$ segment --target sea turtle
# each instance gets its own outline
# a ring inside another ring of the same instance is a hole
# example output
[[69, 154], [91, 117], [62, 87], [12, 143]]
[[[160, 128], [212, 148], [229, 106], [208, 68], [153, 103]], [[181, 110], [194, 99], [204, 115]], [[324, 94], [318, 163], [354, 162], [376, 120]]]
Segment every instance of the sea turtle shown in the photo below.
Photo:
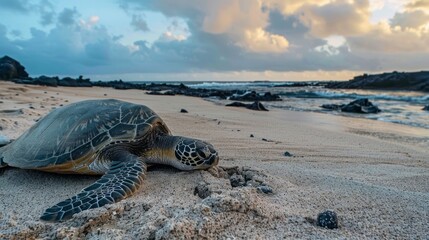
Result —
[[203, 141], [179, 136], [172, 136], [169, 129], [160, 117], [146, 106], [112, 99], [105, 100], [90, 100], [74, 103], [57, 109], [51, 112], [39, 121], [15, 141], [5, 146], [0, 149], [0, 166], [7, 166], [67, 174], [84, 174], [103, 175], [98, 181], [83, 189], [80, 193], [45, 210], [40, 219], [47, 221], [59, 221], [71, 218], [73, 214], [89, 209], [117, 202], [131, 195], [142, 183], [148, 164], [165, 164], [183, 170], [206, 169], [218, 163], [218, 154], [212, 145]]

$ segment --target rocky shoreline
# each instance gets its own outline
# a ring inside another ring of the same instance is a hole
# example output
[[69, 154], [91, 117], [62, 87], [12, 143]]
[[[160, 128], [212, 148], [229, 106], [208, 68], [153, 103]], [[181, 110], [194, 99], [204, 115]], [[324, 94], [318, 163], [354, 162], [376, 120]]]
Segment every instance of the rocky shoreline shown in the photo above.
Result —
[[141, 83], [125, 82], [121, 80], [103, 81], [92, 82], [89, 78], [83, 78], [83, 75], [76, 78], [67, 77], [61, 78], [56, 76], [52, 77], [42, 75], [34, 78], [30, 77], [23, 66], [17, 61], [7, 56], [2, 57], [4, 58], [0, 58], [0, 79], [2, 80], [14, 82], [18, 84], [37, 85], [55, 87], [61, 86], [70, 87], [91, 87], [95, 86], [100, 87], [109, 87], [109, 88], [125, 90], [130, 89], [135, 89], [148, 91], [147, 94], [156, 95], [181, 95], [204, 98], [211, 97], [217, 97], [221, 99], [229, 99], [237, 101], [282, 101], [279, 95], [268, 92], [263, 93], [249, 92], [242, 90], [229, 90], [207, 89], [199, 89], [191, 88], [183, 84], [151, 83]]
[[[35, 78], [30, 77], [23, 66], [16, 60], [8, 56], [0, 57], [0, 79], [14, 82], [20, 84], [26, 84], [50, 86], [85, 87], [99, 86], [100, 87], [110, 87], [116, 89], [137, 89], [150, 91], [149, 94], [158, 95], [182, 95], [198, 97], [219, 97], [223, 99], [231, 98], [231, 100], [244, 101], [277, 101], [281, 100], [280, 96], [269, 93], [247, 93], [246, 91], [238, 90], [192, 89], [183, 84], [178, 85], [174, 84], [158, 83], [139, 83], [125, 82], [121, 80], [116, 80], [104, 82], [102, 81], [93, 82], [88, 78], [84, 78], [80, 76], [77, 78], [66, 77], [61, 79], [57, 77], [40, 76]], [[293, 87], [316, 86], [322, 86], [328, 88], [390, 90], [395, 90], [418, 91], [429, 92], [429, 71], [411, 72], [399, 72], [395, 71], [390, 73], [372, 74], [373, 75], [365, 74], [355, 77], [351, 80], [347, 81], [311, 82], [301, 82], [282, 84], [273, 87]]]

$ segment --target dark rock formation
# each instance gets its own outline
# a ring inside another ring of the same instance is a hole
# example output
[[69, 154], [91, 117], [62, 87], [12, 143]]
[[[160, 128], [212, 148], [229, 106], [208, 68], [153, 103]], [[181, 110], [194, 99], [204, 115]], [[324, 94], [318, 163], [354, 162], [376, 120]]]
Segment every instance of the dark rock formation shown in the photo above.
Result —
[[75, 79], [70, 77], [66, 77], [61, 79], [57, 76], [51, 77], [43, 75], [35, 78], [26, 78], [16, 79], [12, 80], [16, 83], [23, 84], [39, 85], [46, 86], [51, 86], [55, 87], [59, 86], [76, 87], [92, 87], [93, 85], [90, 81], [90, 79], [85, 79], [81, 76], [78, 77], [80, 78]]
[[3, 56], [5, 57], [0, 58], [0, 80], [9, 80], [17, 78], [27, 78], [29, 74], [25, 71], [25, 67], [22, 66], [19, 62], [12, 58], [8, 56]]
[[264, 107], [259, 101], [255, 101], [255, 102], [251, 104], [247, 104], [240, 102], [235, 102], [225, 105], [229, 107], [231, 106], [234, 107], [244, 107], [248, 109], [259, 111], [270, 111]]
[[427, 111], [429, 111], [429, 105], [426, 105], [425, 108], [424, 106], [422, 110]]
[[37, 78], [32, 79], [30, 84], [41, 85], [46, 86], [50, 86], [57, 87], [58, 85], [59, 77], [50, 77], [42, 75], [43, 76], [41, 76]]
[[266, 106], [261, 105], [263, 104], [257, 101], [249, 105], [248, 103], [247, 108], [249, 109], [259, 111], [270, 111], [264, 107]]
[[231, 103], [226, 105], [226, 106], [231, 107], [246, 107], [249, 105], [241, 102], [233, 102]]
[[325, 104], [321, 106], [322, 108], [330, 110], [334, 110], [338, 111], [356, 113], [364, 113], [362, 114], [377, 113], [382, 111], [376, 106], [371, 103], [368, 99], [364, 98], [362, 99], [358, 99], [349, 103], [350, 104], [343, 104], [339, 105], [335, 104]]
[[422, 91], [429, 92], [429, 71], [413, 72], [405, 73], [407, 72], [395, 72], [390, 73], [386, 73], [371, 75], [366, 74], [359, 76], [354, 77], [352, 80], [344, 82], [338, 82], [330, 83], [326, 85], [327, 88], [368, 89], [396, 90], [403, 90]]
[[182, 108], [180, 111], [180, 113], [188, 113], [188, 111], [187, 110]]
[[235, 94], [229, 97], [229, 100], [240, 101], [280, 101], [282, 100], [279, 95], [275, 94], [271, 94], [270, 92], [267, 92], [263, 94], [256, 93], [255, 91], [250, 91], [252, 92], [247, 92], [243, 94], [239, 95], [240, 94]]
[[164, 95], [173, 96], [176, 94], [173, 91], [169, 90], [167, 91], [163, 91], [165, 92], [159, 91], [151, 91], [146, 93], [146, 94], [153, 95]]
[[345, 104], [339, 104], [341, 105], [335, 104], [324, 104], [321, 106], [320, 107], [328, 110], [341, 111], [341, 108], [345, 106]]
[[116, 80], [112, 81], [107, 81], [109, 82], [100, 81], [92, 83], [94, 85], [92, 86], [105, 87], [110, 87], [116, 89], [124, 90], [129, 89], [142, 89], [143, 91], [142, 85], [144, 84], [136, 84], [128, 82], [125, 82], [121, 80]]
[[80, 78], [75, 79], [68, 77], [62, 78], [62, 79], [58, 81], [58, 86], [76, 87], [92, 87], [92, 83], [91, 83], [89, 78], [85, 79], [81, 76], [78, 77]]
[[353, 101], [342, 108], [341, 107], [341, 111], [345, 112], [362, 113], [367, 113], [365, 114], [372, 113], [376, 113], [381, 112], [381, 111], [378, 107], [373, 105], [368, 99], [364, 98], [365, 99], [360, 99]]

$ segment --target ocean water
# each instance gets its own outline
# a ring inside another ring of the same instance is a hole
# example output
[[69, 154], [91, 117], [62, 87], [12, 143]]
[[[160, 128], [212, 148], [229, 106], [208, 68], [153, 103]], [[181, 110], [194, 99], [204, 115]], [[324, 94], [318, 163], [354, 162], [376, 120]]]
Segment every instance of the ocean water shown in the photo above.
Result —
[[[291, 82], [268, 82], [212, 82], [184, 83], [188, 86], [194, 88], [217, 89], [256, 91], [261, 93], [268, 92], [279, 94], [283, 101], [269, 102], [263, 102], [264, 105], [270, 108], [284, 109], [298, 111], [307, 111], [322, 112], [328, 114], [333, 114], [351, 117], [359, 117], [414, 126], [429, 129], [429, 111], [423, 111], [422, 108], [429, 103], [429, 94], [421, 92], [403, 91], [356, 90], [352, 89], [328, 89], [321, 86], [289, 87], [281, 87]], [[382, 112], [375, 114], [358, 114], [324, 110], [320, 106], [324, 104], [345, 104], [360, 98], [368, 98], [372, 103], [380, 108]], [[227, 100], [212, 99], [210, 100], [225, 103], [231, 102]]]

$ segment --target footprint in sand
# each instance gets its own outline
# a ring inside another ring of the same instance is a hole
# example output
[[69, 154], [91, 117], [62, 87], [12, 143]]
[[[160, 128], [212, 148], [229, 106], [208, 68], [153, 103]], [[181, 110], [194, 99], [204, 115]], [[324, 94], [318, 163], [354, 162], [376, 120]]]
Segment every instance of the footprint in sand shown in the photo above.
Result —
[[24, 113], [23, 109], [3, 109], [5, 110], [0, 110], [0, 114], [4, 115], [13, 116], [24, 114]]

